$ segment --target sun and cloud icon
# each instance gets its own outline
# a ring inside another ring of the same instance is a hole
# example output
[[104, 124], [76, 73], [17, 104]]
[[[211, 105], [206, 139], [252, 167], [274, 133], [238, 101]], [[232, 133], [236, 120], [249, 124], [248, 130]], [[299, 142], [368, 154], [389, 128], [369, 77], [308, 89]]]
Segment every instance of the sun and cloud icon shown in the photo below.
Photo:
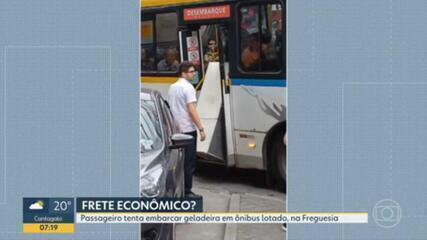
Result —
[[43, 210], [44, 202], [40, 200], [30, 205], [29, 208], [31, 210]]

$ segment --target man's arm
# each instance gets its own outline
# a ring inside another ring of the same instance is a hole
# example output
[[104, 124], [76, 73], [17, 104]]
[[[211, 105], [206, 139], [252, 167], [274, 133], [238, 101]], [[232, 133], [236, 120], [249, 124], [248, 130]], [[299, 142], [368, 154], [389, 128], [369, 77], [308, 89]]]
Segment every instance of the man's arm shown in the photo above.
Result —
[[192, 102], [187, 104], [188, 111], [192, 120], [198, 129], [199, 129], [200, 133], [200, 140], [203, 141], [205, 140], [206, 136], [202, 125], [201, 122], [199, 115], [197, 111], [196, 104], [195, 102]]

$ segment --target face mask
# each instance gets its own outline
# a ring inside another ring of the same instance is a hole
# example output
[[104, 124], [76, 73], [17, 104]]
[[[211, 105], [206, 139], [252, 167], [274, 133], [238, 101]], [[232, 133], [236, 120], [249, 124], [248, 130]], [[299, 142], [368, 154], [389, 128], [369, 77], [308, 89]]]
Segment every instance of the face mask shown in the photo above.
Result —
[[192, 81], [190, 82], [194, 85], [198, 84], [200, 80], [199, 76], [199, 72], [195, 72], [194, 75], [194, 77]]

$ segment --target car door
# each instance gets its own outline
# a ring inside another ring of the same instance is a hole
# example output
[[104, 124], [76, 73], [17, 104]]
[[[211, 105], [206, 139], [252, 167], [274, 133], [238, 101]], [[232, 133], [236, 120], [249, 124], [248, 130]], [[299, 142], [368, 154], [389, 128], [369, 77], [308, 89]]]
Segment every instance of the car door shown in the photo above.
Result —
[[171, 144], [171, 138], [173, 134], [178, 133], [177, 127], [173, 119], [168, 103], [160, 96], [160, 103], [165, 132], [166, 145], [169, 150], [168, 151], [167, 171], [166, 185], [167, 197], [182, 197], [184, 190], [184, 168], [183, 149], [170, 149], [169, 147]]

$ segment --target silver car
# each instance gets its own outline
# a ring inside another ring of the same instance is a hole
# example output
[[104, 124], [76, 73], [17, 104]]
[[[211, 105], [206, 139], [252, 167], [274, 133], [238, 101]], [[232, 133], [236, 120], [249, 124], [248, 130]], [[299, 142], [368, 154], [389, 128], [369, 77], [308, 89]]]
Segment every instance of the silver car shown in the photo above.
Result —
[[[164, 100], [159, 92], [147, 89], [142, 89], [140, 96], [140, 191], [141, 197], [153, 198], [156, 197], [184, 197], [184, 153], [183, 148], [192, 141], [192, 137], [184, 134], [179, 134], [170, 111], [168, 103]], [[175, 228], [174, 224], [141, 224], [141, 239], [146, 240], [164, 240], [175, 239]]]

